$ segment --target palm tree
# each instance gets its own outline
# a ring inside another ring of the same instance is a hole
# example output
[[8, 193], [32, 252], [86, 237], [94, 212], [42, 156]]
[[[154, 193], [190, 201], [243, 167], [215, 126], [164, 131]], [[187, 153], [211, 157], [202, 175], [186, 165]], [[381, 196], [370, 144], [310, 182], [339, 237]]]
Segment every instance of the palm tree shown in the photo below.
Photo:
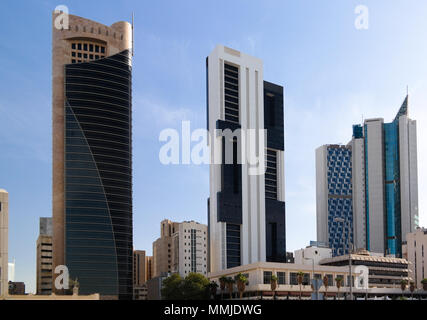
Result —
[[232, 297], [234, 286], [235, 281], [231, 277], [227, 277], [226, 284], [226, 286], [228, 290], [230, 297], [231, 300], [232, 298]]
[[303, 272], [299, 271], [297, 274], [297, 279], [300, 290], [299, 300], [301, 300], [302, 294], [302, 285], [304, 274]]
[[337, 276], [335, 279], [338, 292], [337, 293], [337, 299], [339, 299], [339, 292], [343, 282], [343, 277], [341, 276]]
[[329, 280], [327, 276], [325, 275], [323, 278], [323, 284], [325, 287], [325, 295], [324, 299], [326, 299], [328, 286], [329, 286]]
[[211, 281], [208, 286], [211, 294], [212, 295], [214, 300], [215, 300], [217, 291], [218, 285], [215, 281]]
[[408, 282], [407, 280], [402, 280], [400, 284], [401, 284], [402, 296], [403, 299], [404, 297], [404, 292], [407, 286]]
[[276, 300], [276, 294], [275, 289], [276, 291], [278, 278], [277, 276], [273, 274], [271, 277], [270, 282], [271, 290], [273, 293], [273, 299]]
[[413, 294], [415, 290], [415, 282], [411, 281], [410, 284], [410, 288], [409, 286], [411, 294], [411, 299], [413, 299]]
[[227, 277], [223, 276], [219, 278], [221, 293], [221, 300], [223, 300], [223, 295], [225, 290], [227, 279]]
[[239, 292], [239, 298], [242, 299], [244, 291], [245, 291], [247, 281], [247, 277], [245, 276], [241, 273], [240, 273], [236, 275], [234, 280], [237, 284], [237, 288]]

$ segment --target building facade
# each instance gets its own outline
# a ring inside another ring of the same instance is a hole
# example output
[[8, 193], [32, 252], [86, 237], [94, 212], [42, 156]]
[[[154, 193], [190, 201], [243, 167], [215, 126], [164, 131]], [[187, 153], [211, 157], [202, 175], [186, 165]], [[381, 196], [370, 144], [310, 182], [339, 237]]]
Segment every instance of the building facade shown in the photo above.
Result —
[[332, 257], [332, 249], [328, 247], [324, 247], [312, 246], [308, 246], [308, 247], [294, 251], [294, 263], [300, 265], [318, 265], [321, 260]]
[[[351, 183], [343, 180], [349, 191], [346, 195], [348, 204], [342, 207], [346, 213], [348, 221], [352, 221], [351, 231], [344, 229], [344, 233], [349, 232], [353, 234], [350, 239], [355, 248], [364, 248], [370, 251], [398, 257], [402, 257], [402, 243], [407, 233], [413, 232], [418, 225], [418, 190], [416, 121], [408, 118], [408, 96], [407, 96], [393, 121], [385, 124], [382, 118], [365, 120], [363, 125], [353, 125], [353, 139], [345, 146], [336, 147], [349, 150], [350, 160], [335, 163], [338, 171], [344, 170], [348, 167], [353, 168], [349, 172]], [[329, 199], [334, 195], [326, 186], [325, 181], [329, 163], [319, 153], [329, 147], [323, 146], [318, 149], [316, 157], [317, 227], [317, 236], [320, 241], [327, 241], [332, 247], [335, 245], [329, 234], [328, 219], [335, 214], [328, 206]], [[348, 239], [348, 235], [344, 234], [344, 238]]]
[[165, 273], [179, 273], [183, 278], [192, 272], [207, 275], [207, 226], [194, 221], [186, 221], [179, 223], [164, 219], [161, 223], [161, 237], [153, 243], [153, 259], [154, 273], [153, 277], [157, 277]]
[[423, 284], [422, 283], [423, 279], [427, 279], [427, 229], [423, 228], [417, 228], [415, 231], [407, 234], [405, 243], [403, 247], [403, 254], [404, 258], [410, 262], [409, 267], [413, 279], [418, 289], [423, 288]]
[[0, 189], [0, 296], [5, 296], [8, 292], [8, 242], [9, 208], [9, 196], [7, 191], [3, 189]]
[[133, 282], [132, 207], [131, 88], [132, 64], [132, 26], [126, 22], [118, 22], [110, 26], [72, 15], [68, 15], [68, 26], [58, 28], [58, 21], [63, 13], [53, 13], [52, 34], [53, 166], [53, 267], [66, 264], [72, 279], [78, 278], [82, 294], [100, 293], [104, 297], [131, 299]]
[[152, 278], [153, 274], [152, 273], [152, 256], [147, 256], [145, 250], [134, 250], [134, 270], [133, 274], [134, 278], [134, 287], [142, 286], [147, 281]]
[[[263, 62], [259, 59], [224, 46], [218, 45], [208, 57], [206, 62], [207, 72], [207, 125], [211, 138], [209, 142], [211, 160], [210, 169], [210, 196], [208, 200], [209, 254], [209, 263], [210, 273], [250, 263], [268, 261], [286, 262], [285, 221], [284, 140], [283, 87], [263, 81]], [[258, 161], [248, 155], [258, 156]]]
[[[351, 254], [352, 271], [358, 266], [366, 266], [369, 270], [368, 286], [372, 288], [400, 288], [401, 281], [405, 279], [409, 283], [412, 279], [410, 275], [408, 260], [401, 258], [397, 258], [376, 254], [372, 254], [364, 249], [360, 249]], [[345, 255], [324, 259], [319, 262], [320, 265], [325, 266], [332, 266], [341, 267], [349, 265], [349, 254]]]
[[178, 223], [166, 219], [161, 222], [161, 230], [160, 237], [153, 244], [153, 277], [157, 277], [165, 273], [172, 273], [172, 256], [173, 252], [172, 243], [172, 236], [178, 229]]
[[332, 250], [334, 256], [338, 255], [347, 254], [353, 241], [353, 217], [352, 194], [352, 152], [351, 147], [336, 145], [326, 145], [316, 149], [316, 174], [317, 206], [317, 227], [318, 241], [326, 243]]
[[52, 293], [52, 277], [53, 279], [52, 267], [52, 218], [40, 218], [40, 225], [39, 236], [37, 240], [37, 262], [36, 260], [37, 268], [36, 272], [37, 280], [37, 295], [48, 295]]

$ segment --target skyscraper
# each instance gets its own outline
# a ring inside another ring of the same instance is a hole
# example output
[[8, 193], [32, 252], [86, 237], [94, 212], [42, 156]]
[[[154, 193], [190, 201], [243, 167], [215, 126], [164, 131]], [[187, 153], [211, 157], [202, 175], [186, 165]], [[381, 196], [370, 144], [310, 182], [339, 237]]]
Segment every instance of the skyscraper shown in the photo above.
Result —
[[316, 149], [316, 167], [317, 173], [316, 186], [318, 191], [317, 196], [317, 221], [318, 235], [318, 241], [326, 243], [332, 250], [333, 256], [347, 254], [353, 241], [353, 216], [352, 193], [352, 154], [351, 147], [347, 146], [333, 145], [326, 145]]
[[[341, 181], [342, 177], [330, 176], [325, 176], [325, 170], [330, 163], [324, 161], [318, 154], [326, 147], [321, 147], [317, 151], [316, 169], [317, 189], [317, 228], [319, 241], [325, 241], [331, 245], [329, 230], [327, 226], [330, 222], [330, 216], [334, 216], [334, 211], [329, 208], [325, 199], [332, 197], [331, 188], [324, 188], [325, 180], [329, 185], [332, 183], [347, 184], [349, 191], [346, 196], [352, 200], [352, 214], [348, 211], [349, 219], [353, 220], [353, 228], [354, 240], [350, 239], [356, 248], [364, 248], [373, 252], [402, 256], [402, 242], [408, 233], [413, 232], [418, 225], [418, 190], [416, 121], [408, 118], [408, 95], [391, 123], [385, 123], [382, 118], [365, 120], [363, 125], [353, 125], [353, 138], [346, 147], [340, 146], [351, 151], [351, 189], [347, 180]], [[338, 171], [342, 171], [348, 164], [348, 156], [344, 162], [341, 158], [335, 165]]]
[[37, 271], [36, 269], [37, 277], [37, 295], [48, 295], [52, 293], [52, 218], [40, 218], [40, 227], [39, 236], [37, 240]]
[[[284, 140], [283, 87], [263, 81], [263, 62], [259, 59], [219, 44], [207, 58], [207, 125], [211, 136], [210, 147], [211, 153], [210, 176], [210, 197], [208, 201], [209, 255], [209, 263], [211, 272], [260, 261], [286, 262], [285, 221]], [[243, 139], [252, 130], [255, 136], [254, 147], [249, 146], [248, 138], [244, 144]], [[248, 152], [261, 157], [257, 165], [246, 160]], [[227, 129], [234, 133], [230, 136], [214, 134], [217, 129], [227, 133]], [[226, 160], [229, 146], [232, 151], [233, 159], [231, 163]], [[253, 168], [257, 166], [266, 169], [254, 174]], [[267, 130], [266, 141], [262, 137], [263, 130]], [[240, 129], [242, 134], [237, 133]]]
[[[126, 22], [118, 22], [108, 26], [76, 16], [70, 15], [64, 20], [63, 13], [54, 13], [52, 33], [53, 141], [53, 252], [54, 266], [67, 265], [72, 279], [78, 278], [81, 294], [99, 293], [106, 297], [132, 299], [132, 268], [133, 264], [132, 225], [132, 165], [131, 126], [132, 26]], [[58, 20], [67, 21], [69, 25], [58, 24]]]
[[7, 294], [8, 290], [8, 227], [9, 219], [8, 215], [9, 205], [9, 198], [8, 193], [5, 189], [0, 189], [0, 296]]

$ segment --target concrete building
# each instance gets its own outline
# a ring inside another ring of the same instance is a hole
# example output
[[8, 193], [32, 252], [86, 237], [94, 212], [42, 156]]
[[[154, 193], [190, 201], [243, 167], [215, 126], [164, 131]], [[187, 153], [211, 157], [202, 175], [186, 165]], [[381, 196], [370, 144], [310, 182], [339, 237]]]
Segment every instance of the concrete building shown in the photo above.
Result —
[[25, 295], [25, 283], [23, 282], [15, 282], [9, 281], [8, 284], [8, 294], [11, 295]]
[[403, 246], [403, 254], [404, 258], [410, 262], [409, 267], [413, 281], [415, 282], [417, 288], [419, 289], [423, 288], [422, 280], [427, 278], [427, 229], [423, 228], [418, 228], [413, 232], [406, 234], [406, 240]]
[[153, 277], [152, 268], [152, 256], [147, 256], [145, 250], [134, 250], [134, 286], [142, 286], [147, 281]]
[[8, 292], [8, 227], [9, 219], [8, 215], [9, 205], [8, 193], [5, 189], [0, 189], [0, 296], [5, 296]]
[[50, 295], [52, 292], [52, 277], [53, 279], [52, 265], [53, 261], [52, 256], [52, 218], [40, 218], [40, 225], [39, 236], [37, 240], [37, 268], [36, 272], [37, 278], [37, 295]]
[[209, 247], [209, 260], [210, 272], [216, 272], [241, 265], [269, 261], [286, 262], [285, 219], [284, 146], [284, 119], [283, 106], [284, 102], [283, 87], [263, 80], [263, 62], [257, 58], [224, 46], [218, 45], [207, 58], [207, 91], [208, 127], [211, 138], [209, 143], [211, 160], [210, 169], [210, 197], [208, 201]]
[[153, 243], [154, 278], [165, 273], [178, 273], [183, 277], [187, 276], [190, 272], [200, 273], [207, 276], [207, 226], [194, 221], [186, 221], [179, 223], [164, 219], [161, 223], [161, 237]]
[[[363, 248], [373, 252], [402, 257], [402, 243], [407, 233], [413, 232], [418, 225], [418, 190], [416, 121], [408, 118], [408, 96], [407, 96], [393, 121], [385, 124], [382, 118], [364, 120], [364, 125], [353, 125], [353, 138], [346, 146], [334, 146], [328, 145], [318, 148], [316, 152], [317, 233], [318, 240], [326, 242], [334, 251], [334, 255], [343, 253], [337, 251], [340, 236], [344, 239], [344, 253], [348, 253], [349, 246], [354, 245], [355, 249]], [[334, 150], [345, 150], [345, 155], [334, 154]], [[336, 218], [344, 219], [344, 223], [337, 221]]]
[[[67, 265], [71, 279], [79, 278], [80, 290], [83, 294], [99, 293], [105, 297], [125, 299], [132, 299], [133, 283], [132, 184], [132, 141], [131, 124], [132, 104], [131, 100], [132, 84], [132, 26], [127, 22], [121, 21], [108, 26], [70, 14], [66, 20], [63, 13], [54, 11], [52, 19], [52, 83], [53, 167], [53, 269], [59, 265]], [[60, 24], [67, 20], [69, 25]]]
[[161, 291], [163, 287], [163, 281], [171, 275], [170, 273], [163, 273], [158, 276], [152, 278], [152, 279], [148, 280], [146, 284], [147, 290], [146, 300], [161, 300], [162, 298]]
[[[400, 284], [402, 280], [407, 280], [408, 284], [412, 280], [409, 269], [409, 263], [406, 259], [376, 254], [373, 255], [364, 249], [360, 249], [351, 255], [353, 270], [357, 266], [366, 266], [369, 270], [369, 287], [374, 288], [400, 288]], [[341, 256], [327, 258], [320, 261], [319, 264], [323, 266], [331, 266], [340, 267], [347, 266], [348, 270], [349, 260], [349, 254]]]
[[332, 257], [332, 251], [333, 250], [328, 247], [324, 247], [312, 246], [310, 245], [305, 248], [297, 250], [294, 253], [294, 263], [300, 265], [312, 265], [314, 262], [314, 265], [318, 265], [321, 260]]
[[153, 244], [153, 278], [159, 276], [164, 273], [170, 273], [172, 270], [172, 256], [173, 252], [172, 245], [172, 236], [178, 229], [178, 223], [166, 219], [161, 222], [161, 230], [160, 237]]
[[[245, 291], [244, 297], [249, 298], [265, 298], [273, 295], [271, 288], [271, 278], [273, 274], [278, 278], [277, 283], [277, 288], [275, 292], [278, 299], [288, 299], [297, 298], [300, 293], [300, 288], [298, 284], [298, 273], [303, 272], [304, 274], [301, 288], [302, 296], [306, 298], [310, 297], [313, 292], [311, 285], [311, 279], [322, 279], [326, 276], [328, 278], [329, 284], [327, 291], [322, 287], [320, 293], [325, 293], [330, 296], [336, 296], [339, 291], [334, 280], [339, 276], [346, 278], [350, 269], [343, 267], [337, 267], [314, 265], [314, 271], [311, 263], [307, 264], [274, 263], [266, 262], [258, 262], [252, 264], [240, 266], [224, 270], [218, 272], [210, 273], [209, 279], [219, 284], [219, 280], [222, 276], [234, 278], [239, 273], [244, 274], [248, 280]], [[348, 288], [345, 283], [340, 289], [341, 294], [348, 292]], [[228, 297], [227, 292], [224, 297]], [[237, 291], [235, 285], [234, 290]]]

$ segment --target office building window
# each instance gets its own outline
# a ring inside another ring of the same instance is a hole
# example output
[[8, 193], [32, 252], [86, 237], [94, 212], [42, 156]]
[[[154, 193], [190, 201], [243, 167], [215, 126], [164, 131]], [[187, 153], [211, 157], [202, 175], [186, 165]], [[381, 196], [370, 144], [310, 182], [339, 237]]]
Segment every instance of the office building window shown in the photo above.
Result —
[[236, 224], [231, 224], [227, 223], [226, 226], [227, 249], [226, 251], [227, 253], [227, 268], [235, 267], [240, 265], [240, 225]]
[[105, 57], [105, 55], [94, 55], [89, 53], [95, 52], [93, 51], [98, 52], [105, 53], [105, 46], [95, 45], [92, 43], [82, 41], [77, 43], [75, 42], [71, 43], [71, 56], [74, 57], [78, 56], [76, 57], [82, 58], [83, 56], [83, 60], [76, 61], [75, 59], [71, 59], [71, 63], [84, 62], [90, 61]]
[[235, 123], [239, 123], [239, 68], [226, 63], [224, 66], [224, 92], [225, 116], [225, 120], [230, 121]]
[[293, 285], [298, 285], [298, 274], [296, 273], [290, 273], [290, 284]]
[[264, 284], [270, 284], [271, 282], [272, 275], [272, 271], [264, 271], [263, 276], [264, 274]]
[[269, 199], [277, 200], [277, 151], [272, 149], [266, 149], [266, 162], [265, 185], [265, 197]]
[[281, 285], [285, 285], [286, 283], [286, 273], [284, 272], [277, 272], [278, 284]]

